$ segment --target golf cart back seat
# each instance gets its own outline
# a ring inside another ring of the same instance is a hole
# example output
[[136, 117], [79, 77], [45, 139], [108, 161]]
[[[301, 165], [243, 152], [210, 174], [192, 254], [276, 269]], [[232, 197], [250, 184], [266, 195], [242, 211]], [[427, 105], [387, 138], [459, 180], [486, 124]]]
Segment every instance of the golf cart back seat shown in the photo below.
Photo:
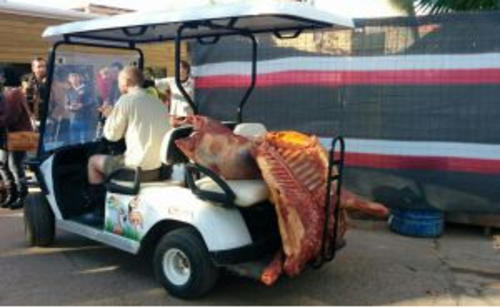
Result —
[[164, 135], [160, 149], [160, 158], [165, 168], [170, 171], [169, 177], [157, 182], [146, 183], [143, 187], [174, 186], [185, 186], [184, 171], [184, 165], [190, 161], [188, 157], [179, 149], [175, 143], [175, 141], [183, 138], [189, 137], [193, 131], [193, 126], [182, 126], [171, 129]]
[[236, 135], [240, 135], [246, 137], [250, 139], [254, 139], [258, 137], [260, 137], [266, 134], [267, 133], [267, 129], [266, 128], [263, 124], [259, 123], [241, 123], [236, 125], [233, 131]]
[[189, 162], [189, 158], [179, 149], [175, 143], [176, 140], [184, 138], [189, 137], [193, 131], [193, 126], [179, 126], [181, 127], [174, 128], [168, 131], [165, 135], [162, 142], [160, 150], [160, 157], [163, 163], [170, 166], [187, 163]]
[[[264, 202], [269, 199], [269, 190], [266, 183], [262, 179], [252, 180], [227, 180], [223, 179], [206, 169], [202, 174], [209, 175], [194, 182], [192, 189], [195, 194], [201, 198], [217, 203], [225, 203], [231, 200], [234, 205], [245, 208]], [[233, 133], [244, 136], [252, 139], [261, 136], [267, 132], [265, 126], [259, 123], [242, 123], [235, 126]]]

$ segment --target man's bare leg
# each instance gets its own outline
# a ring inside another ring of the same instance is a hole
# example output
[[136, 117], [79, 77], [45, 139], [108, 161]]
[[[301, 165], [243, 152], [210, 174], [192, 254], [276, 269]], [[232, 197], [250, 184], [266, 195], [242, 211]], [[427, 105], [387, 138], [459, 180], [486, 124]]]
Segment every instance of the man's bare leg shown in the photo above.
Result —
[[105, 163], [107, 156], [108, 155], [95, 155], [90, 157], [88, 165], [88, 175], [89, 183], [92, 185], [96, 185], [101, 184], [103, 183], [105, 179], [104, 170]]

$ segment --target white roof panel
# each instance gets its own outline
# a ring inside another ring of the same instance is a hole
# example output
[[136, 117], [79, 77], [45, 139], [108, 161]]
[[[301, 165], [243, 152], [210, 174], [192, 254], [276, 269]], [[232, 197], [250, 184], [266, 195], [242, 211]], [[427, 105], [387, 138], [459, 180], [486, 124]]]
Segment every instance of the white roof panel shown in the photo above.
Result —
[[[298, 3], [275, 1], [260, 1], [244, 2], [232, 4], [197, 7], [182, 10], [132, 13], [97, 19], [88, 21], [74, 22], [61, 25], [48, 27], [43, 34], [44, 38], [54, 41], [62, 40], [66, 36], [71, 36], [72, 40], [91, 41], [101, 40], [106, 41], [129, 42], [143, 43], [172, 40], [175, 38], [179, 26], [184, 25], [183, 38], [207, 37], [235, 33], [237, 28], [254, 33], [275, 32], [283, 33], [300, 29], [313, 29], [331, 27], [350, 28], [354, 26], [352, 19], [334, 15], [317, 9], [309, 5]], [[189, 28], [196, 25], [196, 28]]]
[[42, 18], [58, 19], [62, 21], [81, 20], [86, 20], [98, 17], [98, 15], [86, 13], [70, 10], [66, 10], [46, 7], [42, 6], [32, 5], [23, 3], [3, 2], [0, 0], [0, 12], [3, 13], [13, 14], [23, 16], [41, 17]]

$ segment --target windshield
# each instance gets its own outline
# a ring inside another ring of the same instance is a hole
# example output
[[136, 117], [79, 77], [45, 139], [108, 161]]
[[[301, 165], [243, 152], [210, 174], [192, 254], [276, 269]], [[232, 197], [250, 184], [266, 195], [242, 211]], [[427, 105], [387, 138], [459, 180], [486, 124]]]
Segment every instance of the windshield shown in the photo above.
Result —
[[62, 51], [57, 53], [53, 74], [53, 78], [43, 139], [44, 143], [44, 150], [49, 151], [64, 146], [92, 141], [101, 137], [104, 120], [98, 109], [105, 104], [114, 105], [120, 96], [117, 79], [119, 71], [124, 67], [130, 65], [137, 65], [139, 58], [137, 53], [128, 52], [130, 55], [106, 55], [79, 53]]

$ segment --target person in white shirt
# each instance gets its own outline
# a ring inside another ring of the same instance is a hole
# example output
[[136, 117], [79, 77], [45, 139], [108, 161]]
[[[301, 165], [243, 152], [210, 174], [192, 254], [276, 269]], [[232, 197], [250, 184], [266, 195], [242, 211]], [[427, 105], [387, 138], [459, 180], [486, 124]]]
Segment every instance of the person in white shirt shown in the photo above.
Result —
[[160, 148], [164, 135], [170, 128], [168, 121], [168, 111], [165, 105], [157, 98], [148, 94], [142, 87], [144, 80], [142, 72], [134, 67], [126, 67], [120, 73], [118, 79], [118, 85], [122, 95], [114, 107], [110, 105], [104, 107], [100, 110], [107, 119], [104, 127], [103, 134], [108, 141], [117, 141], [125, 137], [126, 150], [124, 155], [113, 156], [109, 155], [95, 155], [90, 158], [88, 166], [88, 176], [91, 186], [102, 184], [107, 176], [116, 170], [124, 166], [141, 168], [141, 177], [154, 177], [156, 173], [159, 177], [161, 167]]
[[[184, 122], [187, 116], [193, 114], [193, 110], [177, 86], [174, 76], [166, 78], [155, 80], [156, 87], [162, 92], [167, 94], [167, 97], [170, 97], [170, 109], [169, 113], [170, 117], [170, 125], [173, 127], [178, 127]], [[183, 86], [190, 98], [194, 100], [194, 81], [190, 74], [191, 68], [189, 62], [182, 60], [180, 68], [180, 78]]]

